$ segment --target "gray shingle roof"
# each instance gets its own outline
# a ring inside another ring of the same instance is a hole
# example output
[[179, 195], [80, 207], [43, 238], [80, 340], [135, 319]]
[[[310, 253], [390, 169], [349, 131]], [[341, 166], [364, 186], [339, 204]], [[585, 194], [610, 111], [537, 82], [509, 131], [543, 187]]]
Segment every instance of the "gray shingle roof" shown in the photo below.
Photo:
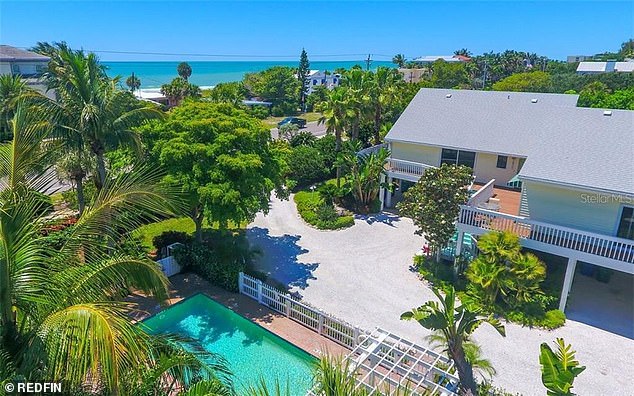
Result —
[[0, 45], [0, 61], [48, 61], [50, 58], [39, 54], [34, 52], [24, 50], [7, 45]]
[[604, 109], [576, 108], [577, 95], [571, 95], [432, 89], [421, 89], [386, 136], [386, 141], [402, 141], [436, 146], [519, 156], [528, 158], [520, 172], [520, 177], [601, 190], [605, 190], [634, 195], [634, 111], [622, 110], [612, 110], [610, 116], [604, 115]]

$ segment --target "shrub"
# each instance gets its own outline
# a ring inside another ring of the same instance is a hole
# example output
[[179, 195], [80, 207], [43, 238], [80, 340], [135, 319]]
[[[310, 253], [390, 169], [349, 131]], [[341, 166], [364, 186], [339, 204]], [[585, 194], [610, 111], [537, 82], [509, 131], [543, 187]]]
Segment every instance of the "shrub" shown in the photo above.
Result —
[[316, 140], [313, 145], [316, 148], [323, 159], [325, 168], [326, 168], [330, 177], [334, 176], [334, 164], [336, 161], [336, 140], [334, 134], [330, 134]]
[[333, 206], [326, 203], [318, 192], [314, 192], [300, 191], [293, 197], [299, 213], [303, 220], [319, 229], [337, 229], [346, 228], [354, 225], [354, 218], [350, 215], [339, 215]]
[[269, 108], [265, 106], [254, 106], [247, 111], [251, 116], [252, 116], [259, 119], [264, 119], [268, 117], [270, 113]]
[[291, 147], [305, 146], [313, 146], [318, 139], [311, 133], [307, 131], [301, 131], [291, 137], [290, 142]]
[[152, 243], [158, 252], [160, 252], [165, 248], [170, 245], [176, 243], [188, 244], [192, 242], [192, 237], [189, 233], [178, 231], [173, 231], [169, 230], [171, 231], [166, 231], [156, 236], [152, 239]]
[[566, 320], [566, 317], [565, 313], [558, 309], [553, 309], [555, 310], [550, 310], [546, 312], [544, 318], [541, 323], [541, 326], [548, 329], [554, 329], [560, 327], [564, 325]]
[[287, 159], [287, 161], [290, 171], [289, 178], [295, 180], [298, 186], [305, 186], [324, 179], [327, 175], [327, 170], [324, 165], [324, 161], [318, 150], [316, 148], [307, 146], [298, 146], [293, 149]]

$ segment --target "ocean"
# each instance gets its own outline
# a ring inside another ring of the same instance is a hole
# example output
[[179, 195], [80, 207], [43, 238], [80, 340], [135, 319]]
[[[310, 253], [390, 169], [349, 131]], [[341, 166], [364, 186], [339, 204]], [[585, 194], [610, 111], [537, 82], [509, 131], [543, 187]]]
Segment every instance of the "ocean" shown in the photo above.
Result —
[[[192, 68], [192, 74], [189, 81], [202, 87], [213, 86], [221, 82], [241, 81], [245, 73], [261, 71], [274, 66], [283, 66], [298, 67], [298, 61], [193, 61], [188, 62]], [[110, 77], [121, 76], [123, 81], [133, 73], [141, 80], [141, 90], [158, 88], [163, 84], [168, 83], [177, 76], [177, 65], [181, 62], [167, 61], [144, 61], [112, 62], [102, 61], [107, 68], [107, 73]], [[310, 63], [311, 69], [328, 70], [332, 71], [337, 68], [350, 68], [355, 65], [365, 66], [364, 61], [315, 61]], [[383, 61], [373, 61], [370, 69], [375, 69], [379, 66], [394, 66], [391, 62]]]

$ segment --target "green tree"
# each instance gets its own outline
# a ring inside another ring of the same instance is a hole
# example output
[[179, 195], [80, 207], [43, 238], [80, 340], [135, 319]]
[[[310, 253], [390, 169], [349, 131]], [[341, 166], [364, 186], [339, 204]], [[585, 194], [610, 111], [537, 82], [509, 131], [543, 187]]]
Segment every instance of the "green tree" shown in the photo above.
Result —
[[141, 80], [132, 73], [133, 74], [126, 79], [126, 84], [130, 89], [132, 93], [140, 88], [141, 84]]
[[302, 49], [298, 68], [297, 77], [301, 85], [300, 88], [300, 93], [299, 102], [301, 107], [303, 111], [306, 111], [306, 98], [308, 94], [308, 78], [310, 71], [310, 65], [307, 53], [306, 53], [305, 49]]
[[621, 90], [614, 91], [613, 93], [605, 95], [599, 99], [595, 102], [591, 104], [591, 107], [602, 108], [615, 109], [634, 110], [634, 87], [629, 88]]
[[177, 68], [177, 72], [180, 77], [187, 82], [189, 78], [192, 74], [192, 69], [190, 65], [186, 62], [182, 62], [178, 64]]
[[217, 103], [230, 103], [234, 105], [240, 105], [247, 96], [249, 91], [244, 86], [242, 82], [229, 82], [227, 83], [219, 83], [208, 93], [207, 98], [211, 101]]
[[[320, 110], [322, 114], [319, 120], [319, 124], [325, 124], [328, 133], [334, 133], [335, 137], [335, 153], [340, 153], [342, 144], [342, 135], [346, 129], [347, 124], [350, 117], [354, 116], [353, 112], [348, 108], [347, 97], [347, 91], [343, 88], [339, 87], [332, 90], [328, 96], [328, 100], [324, 102], [320, 105]], [[337, 187], [340, 187], [340, 167], [337, 166], [336, 176], [337, 180]]]
[[386, 113], [389, 109], [399, 99], [400, 87], [404, 85], [401, 74], [393, 69], [385, 67], [379, 67], [376, 72], [369, 75], [371, 76], [368, 89], [371, 111], [373, 118], [373, 130], [374, 144], [380, 144], [381, 140], [381, 127], [385, 121]]
[[[148, 258], [126, 255], [120, 248], [127, 235], [144, 221], [158, 219], [172, 214], [169, 203], [174, 198], [173, 190], [157, 185], [161, 174], [148, 168], [133, 168], [120, 178], [108, 180], [96, 199], [69, 231], [59, 248], [51, 249], [44, 234], [45, 221], [40, 216], [40, 203], [29, 191], [52, 183], [54, 174], [37, 172], [40, 168], [50, 165], [52, 146], [56, 139], [44, 112], [21, 103], [17, 106], [13, 121], [16, 128], [13, 142], [0, 146], [0, 176], [6, 185], [0, 196], [0, 350], [1, 358], [10, 363], [8, 373], [11, 380], [51, 381], [62, 382], [65, 389], [79, 389], [89, 381], [100, 386], [105, 394], [123, 393], [130, 385], [126, 380], [132, 371], [138, 373], [162, 365], [158, 352], [167, 346], [164, 342], [145, 333], [141, 327], [133, 324], [129, 316], [135, 307], [121, 300], [133, 289], [141, 291], [161, 302], [166, 300], [168, 282], [158, 266]], [[181, 371], [169, 369], [168, 374], [186, 387], [190, 382]], [[173, 344], [172, 349], [188, 353]]]
[[619, 55], [620, 55], [622, 59], [627, 58], [634, 58], [634, 39], [630, 39], [622, 43], [619, 51]]
[[12, 138], [9, 133], [9, 122], [13, 117], [16, 105], [19, 97], [24, 94], [30, 92], [30, 90], [20, 75], [14, 75], [6, 74], [4, 75], [0, 75], [0, 141], [4, 141]]
[[320, 104], [328, 99], [328, 95], [329, 91], [328, 87], [324, 85], [318, 85], [313, 88], [313, 92], [307, 96], [306, 103], [306, 110], [311, 111], [315, 110]]
[[449, 287], [444, 298], [436, 288], [432, 289], [440, 302], [429, 301], [419, 307], [406, 312], [401, 315], [401, 320], [414, 320], [427, 329], [434, 331], [438, 338], [443, 340], [446, 352], [454, 362], [460, 379], [460, 388], [463, 393], [477, 395], [477, 385], [474, 377], [472, 365], [467, 361], [464, 345], [468, 343], [473, 332], [483, 323], [490, 323], [500, 335], [505, 336], [505, 328], [499, 321], [491, 316], [487, 317], [480, 316], [479, 312], [469, 310], [463, 305], [457, 305], [457, 301], [453, 287]]
[[455, 232], [454, 224], [460, 211], [460, 206], [466, 203], [469, 197], [467, 189], [472, 180], [472, 171], [469, 167], [443, 164], [440, 168], [427, 169], [418, 182], [405, 193], [403, 201], [396, 205], [402, 215], [412, 218], [417, 228], [416, 234], [424, 235], [429, 244], [431, 249], [439, 254], [441, 250], [451, 238]]
[[250, 116], [244, 111], [227, 104], [217, 104], [201, 102], [185, 102], [182, 106], [176, 107], [164, 121], [151, 123], [142, 127], [142, 132], [149, 147], [153, 160], [162, 166], [167, 173], [164, 183], [179, 186], [189, 203], [188, 214], [196, 224], [196, 240], [202, 240], [202, 227], [204, 218], [210, 224], [217, 222], [221, 228], [227, 228], [230, 221], [236, 224], [251, 221], [259, 211], [268, 211], [270, 192], [275, 189], [279, 194], [283, 194], [282, 165], [281, 160], [275, 156], [270, 146], [270, 131], [262, 125], [260, 121]]
[[404, 55], [402, 54], [396, 54], [392, 59], [392, 63], [396, 64], [399, 68], [403, 68], [404, 67], [406, 63], [406, 59]]
[[360, 69], [354, 68], [344, 74], [342, 77], [341, 87], [345, 90], [346, 101], [346, 105], [348, 116], [347, 123], [349, 126], [348, 130], [350, 139], [355, 140], [359, 138], [360, 126], [365, 116], [369, 114], [371, 110], [370, 103], [370, 97], [369, 93], [371, 73]]
[[531, 92], [551, 92], [552, 88], [552, 82], [549, 74], [541, 71], [531, 71], [533, 72], [520, 73], [514, 74], [504, 79], [493, 84], [493, 90], [500, 91]]
[[249, 91], [251, 95], [262, 99], [271, 102], [274, 108], [286, 115], [294, 113], [297, 109], [299, 93], [302, 85], [295, 75], [294, 69], [289, 67], [276, 66], [260, 72], [246, 74], [243, 81], [245, 86]]
[[467, 48], [464, 48], [454, 51], [454, 55], [464, 56], [467, 57], [471, 57], [472, 55], [472, 54]]
[[167, 97], [169, 106], [171, 107], [178, 106], [184, 99], [189, 97], [196, 98], [201, 97], [201, 91], [199, 87], [190, 83], [185, 79], [181, 77], [176, 77], [168, 84], [163, 84], [160, 89], [161, 93]]
[[572, 391], [574, 379], [585, 370], [585, 366], [581, 366], [579, 362], [575, 359], [575, 352], [570, 344], [567, 345], [562, 338], [556, 338], [557, 350], [553, 351], [547, 343], [542, 343], [540, 347], [540, 354], [539, 361], [541, 365], [542, 375], [542, 383], [547, 389], [547, 396], [569, 396], [573, 395]]
[[441, 59], [440, 59], [431, 64], [432, 73], [431, 82], [435, 88], [454, 88], [469, 84], [470, 80], [465, 65], [461, 62], [447, 62]]

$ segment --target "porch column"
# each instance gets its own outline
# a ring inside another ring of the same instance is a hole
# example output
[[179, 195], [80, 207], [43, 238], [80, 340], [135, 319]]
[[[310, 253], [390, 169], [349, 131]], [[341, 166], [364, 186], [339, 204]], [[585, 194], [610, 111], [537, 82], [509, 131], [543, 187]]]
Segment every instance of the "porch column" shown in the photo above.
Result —
[[[385, 206], [389, 208], [392, 206], [392, 194], [390, 190], [388, 190], [387, 193]], [[388, 177], [387, 180], [387, 184], [390, 185], [393, 183], [393, 179], [392, 177]]]
[[464, 231], [460, 231], [459, 229], [456, 243], [455, 254], [456, 257], [460, 256], [462, 252], [463, 243], [464, 235]]
[[383, 174], [381, 174], [380, 179], [380, 184], [381, 184], [379, 192], [380, 208], [381, 212], [384, 208], [385, 194], [385, 188], [382, 186], [385, 182], [385, 175]]
[[570, 291], [572, 285], [576, 267], [577, 259], [571, 257], [568, 261], [561, 295], [560, 300], [559, 309], [563, 312], [565, 311], [568, 295]]

